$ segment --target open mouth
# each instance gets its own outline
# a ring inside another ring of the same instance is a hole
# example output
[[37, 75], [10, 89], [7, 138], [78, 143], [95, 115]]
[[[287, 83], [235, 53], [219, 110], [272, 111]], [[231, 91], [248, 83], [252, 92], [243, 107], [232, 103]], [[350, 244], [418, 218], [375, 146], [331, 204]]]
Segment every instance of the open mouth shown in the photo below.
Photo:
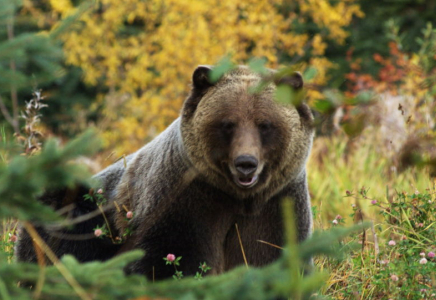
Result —
[[248, 188], [252, 187], [257, 183], [258, 179], [258, 175], [254, 175], [256, 176], [244, 178], [240, 177], [235, 177], [235, 180], [238, 185], [244, 188]]

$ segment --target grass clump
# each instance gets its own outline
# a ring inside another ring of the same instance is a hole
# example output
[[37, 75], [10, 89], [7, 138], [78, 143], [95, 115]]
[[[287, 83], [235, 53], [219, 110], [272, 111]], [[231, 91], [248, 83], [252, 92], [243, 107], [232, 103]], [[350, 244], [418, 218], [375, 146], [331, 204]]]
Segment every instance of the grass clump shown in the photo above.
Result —
[[[436, 296], [436, 283], [435, 279], [436, 261], [436, 230], [435, 226], [436, 218], [436, 190], [435, 185], [421, 192], [417, 190], [412, 193], [401, 191], [385, 201], [378, 201], [371, 204], [379, 214], [379, 221], [375, 222], [373, 227], [348, 238], [342, 243], [358, 242], [361, 246], [360, 250], [355, 251], [342, 263], [338, 263], [330, 259], [322, 259], [318, 261], [320, 267], [328, 269], [331, 273], [328, 283], [324, 290], [325, 294], [335, 299], [430, 299]], [[350, 217], [354, 218], [361, 213], [361, 209], [355, 206], [352, 210]], [[341, 226], [340, 222], [333, 226]]]

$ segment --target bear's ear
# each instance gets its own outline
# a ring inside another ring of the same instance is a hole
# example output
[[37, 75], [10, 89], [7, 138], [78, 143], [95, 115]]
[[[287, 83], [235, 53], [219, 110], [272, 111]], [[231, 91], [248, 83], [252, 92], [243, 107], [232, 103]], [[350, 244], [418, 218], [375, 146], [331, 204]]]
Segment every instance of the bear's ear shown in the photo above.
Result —
[[[282, 77], [275, 81], [276, 85], [283, 84], [285, 84], [291, 86], [294, 90], [299, 91], [303, 88], [304, 83], [303, 78], [300, 72], [293, 72], [293, 74]], [[309, 107], [303, 102], [302, 97], [300, 101], [300, 102], [296, 104], [296, 108], [301, 118], [307, 121], [312, 122], [313, 120], [313, 115]]]
[[300, 72], [293, 72], [293, 74], [282, 77], [275, 81], [276, 85], [278, 85], [283, 84], [288, 85], [297, 90], [299, 90], [304, 87], [302, 86], [304, 85], [303, 78]]
[[199, 65], [195, 70], [192, 77], [192, 81], [193, 87], [190, 95], [185, 101], [182, 112], [182, 116], [185, 118], [190, 118], [193, 114], [202, 98], [208, 89], [210, 87], [214, 85], [209, 78], [212, 67], [205, 65]]
[[212, 68], [211, 66], [203, 65], [199, 65], [195, 70], [193, 74], [192, 80], [193, 82], [193, 87], [197, 89], [205, 89], [213, 85], [209, 78]]

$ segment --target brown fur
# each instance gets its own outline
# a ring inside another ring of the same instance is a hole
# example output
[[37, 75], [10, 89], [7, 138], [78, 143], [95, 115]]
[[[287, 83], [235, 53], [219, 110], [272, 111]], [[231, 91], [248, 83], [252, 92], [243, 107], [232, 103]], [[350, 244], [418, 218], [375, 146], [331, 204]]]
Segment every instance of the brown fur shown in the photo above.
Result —
[[[101, 182], [107, 199], [134, 212], [134, 218], [126, 221], [126, 211], [113, 208], [111, 221], [119, 235], [123, 235], [128, 227], [134, 231], [122, 248], [110, 250], [120, 252], [139, 247], [147, 252], [144, 258], [130, 265], [127, 271], [146, 274], [151, 278], [153, 268], [157, 279], [171, 276], [174, 270], [165, 266], [161, 258], [170, 253], [183, 257], [180, 269], [187, 275], [195, 274], [199, 263], [205, 261], [212, 267], [212, 273], [217, 274], [243, 263], [239, 242], [235, 229], [237, 222], [249, 264], [257, 266], [264, 265], [276, 259], [280, 254], [279, 249], [257, 242], [261, 240], [283, 246], [283, 226], [280, 205], [283, 197], [291, 197], [294, 201], [299, 241], [305, 240], [311, 233], [312, 219], [306, 179], [305, 164], [311, 147], [313, 135], [313, 117], [304, 103], [297, 106], [278, 104], [274, 99], [276, 85], [272, 82], [257, 94], [249, 91], [261, 81], [261, 76], [252, 72], [246, 67], [241, 66], [225, 75], [216, 83], [211, 83], [208, 78], [209, 67], [201, 66], [193, 73], [193, 88], [183, 107], [181, 116], [154, 140], [127, 158], [126, 167], [121, 161], [96, 175]], [[278, 80], [300, 90], [303, 84], [301, 75], [295, 74]], [[79, 260], [87, 260], [86, 243], [73, 245]], [[23, 250], [21, 260], [30, 260], [30, 254]]]

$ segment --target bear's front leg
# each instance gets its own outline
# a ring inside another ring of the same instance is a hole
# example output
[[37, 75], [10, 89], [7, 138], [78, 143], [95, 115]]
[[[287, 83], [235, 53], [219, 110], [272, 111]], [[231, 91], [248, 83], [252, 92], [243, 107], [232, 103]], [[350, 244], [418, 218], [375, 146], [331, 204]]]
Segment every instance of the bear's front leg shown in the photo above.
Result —
[[294, 205], [294, 215], [296, 218], [296, 225], [298, 242], [300, 243], [310, 237], [312, 232], [313, 221], [310, 198], [307, 185], [306, 175], [304, 174], [301, 179], [297, 181], [288, 188], [286, 193], [289, 198], [293, 201]]
[[[218, 274], [224, 272], [224, 256], [223, 245], [225, 237], [231, 223], [229, 214], [223, 213], [223, 209], [214, 207], [210, 208], [208, 204], [198, 203], [191, 205], [186, 201], [184, 207], [176, 205], [184, 201], [179, 201], [167, 211], [163, 213], [151, 213], [149, 217], [145, 217], [141, 226], [136, 229], [131, 237], [134, 241], [129, 249], [136, 248], [145, 250], [145, 256], [127, 267], [127, 273], [135, 273], [144, 274], [150, 279], [158, 280], [172, 277], [176, 271], [181, 271], [184, 276], [192, 276], [201, 271], [199, 267], [201, 263], [205, 263], [212, 268], [207, 274]], [[172, 254], [176, 257], [182, 257], [179, 266], [167, 265], [164, 259], [168, 254]], [[153, 224], [147, 224], [148, 220]]]
[[[248, 216], [239, 216], [236, 221], [238, 225], [239, 237], [235, 226], [231, 228], [227, 236], [225, 246], [225, 252], [226, 270], [236, 267], [245, 263], [242, 252], [243, 251], [249, 265], [259, 266], [263, 266], [274, 261], [280, 257], [282, 251], [279, 249], [285, 245], [284, 234], [284, 227], [282, 205], [283, 199], [289, 199], [294, 205], [294, 211], [298, 242], [302, 242], [310, 236], [312, 231], [312, 217], [309, 194], [308, 193], [306, 180], [303, 175], [302, 178], [286, 187], [282, 192], [270, 199], [265, 205], [259, 214]], [[240, 237], [244, 250], [240, 249], [239, 235]], [[307, 262], [311, 264], [311, 260]]]
[[[99, 213], [92, 217], [76, 224], [54, 229], [49, 226], [35, 225], [37, 232], [49, 247], [59, 258], [66, 254], [74, 255], [79, 261], [83, 262], [95, 260], [105, 260], [111, 258], [119, 250], [119, 245], [112, 243], [108, 238], [100, 239], [94, 236], [94, 227], [105, 225], [105, 218]], [[97, 205], [91, 201], [84, 200], [83, 196], [89, 193], [89, 188], [84, 186], [80, 186], [72, 190], [64, 189], [46, 192], [39, 200], [56, 210], [63, 209], [67, 211], [68, 219], [73, 221], [77, 218], [82, 217], [99, 211]], [[34, 248], [33, 239], [25, 229], [20, 226], [19, 231], [19, 240], [16, 246], [15, 254], [18, 261], [33, 262], [37, 262], [37, 256]]]
[[[145, 256], [141, 259], [131, 264], [127, 269], [127, 273], [135, 273], [144, 274], [151, 280], [158, 280], [172, 277], [176, 272], [181, 271], [184, 276], [193, 276], [200, 271], [199, 267], [201, 263], [205, 263], [213, 269], [207, 274], [215, 274], [223, 272], [223, 252], [221, 247], [216, 247], [216, 243], [210, 240], [213, 233], [206, 228], [199, 228], [189, 220], [175, 222], [172, 219], [171, 223], [164, 222], [157, 224], [145, 234], [139, 236], [131, 236], [139, 241], [134, 248], [145, 249]], [[179, 262], [180, 266], [167, 265], [163, 258], [167, 258], [168, 254], [172, 254], [176, 257], [182, 257]]]

